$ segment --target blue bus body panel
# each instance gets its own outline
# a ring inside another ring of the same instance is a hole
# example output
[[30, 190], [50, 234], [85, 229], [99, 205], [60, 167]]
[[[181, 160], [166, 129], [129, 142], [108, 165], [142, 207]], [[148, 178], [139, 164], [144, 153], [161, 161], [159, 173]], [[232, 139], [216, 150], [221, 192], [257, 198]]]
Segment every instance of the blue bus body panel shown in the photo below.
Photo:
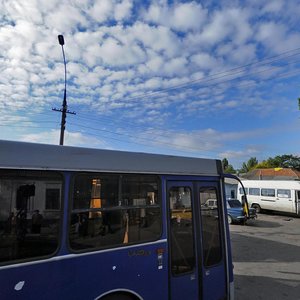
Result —
[[[11, 266], [11, 268], [2, 269], [0, 281], [1, 283], [0, 295], [1, 299], [95, 299], [101, 295], [113, 290], [128, 290], [140, 295], [142, 299], [168, 299], [168, 282], [166, 242], [161, 243], [146, 245], [142, 245], [104, 252], [100, 254], [94, 253], [86, 255], [76, 255], [71, 258], [61, 257], [57, 260], [21, 266]], [[158, 250], [163, 250], [163, 258], [158, 259]]]

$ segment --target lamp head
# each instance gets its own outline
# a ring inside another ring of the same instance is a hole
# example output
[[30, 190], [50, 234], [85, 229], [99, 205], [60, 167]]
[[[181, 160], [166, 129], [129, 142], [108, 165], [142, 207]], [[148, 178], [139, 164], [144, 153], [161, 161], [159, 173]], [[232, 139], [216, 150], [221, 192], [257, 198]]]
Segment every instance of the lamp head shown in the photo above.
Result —
[[64, 39], [63, 35], [58, 35], [58, 40], [60, 45], [63, 46], [64, 44]]

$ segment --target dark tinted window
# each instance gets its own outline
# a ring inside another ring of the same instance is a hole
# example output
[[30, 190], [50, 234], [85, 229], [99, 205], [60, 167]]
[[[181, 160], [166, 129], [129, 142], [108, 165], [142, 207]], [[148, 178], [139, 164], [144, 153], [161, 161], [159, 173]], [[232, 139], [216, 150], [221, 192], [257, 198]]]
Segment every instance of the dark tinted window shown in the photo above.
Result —
[[275, 189], [262, 188], [261, 191], [261, 196], [275, 197]]
[[[242, 195], [244, 195], [244, 191], [242, 187], [239, 188], [239, 193]], [[248, 188], [245, 188], [246, 196], [248, 193]]]
[[[209, 266], [213, 265], [217, 263], [221, 260], [222, 251], [221, 250], [220, 222], [219, 201], [217, 191], [215, 188], [201, 188], [200, 191], [201, 215], [202, 227], [203, 253], [204, 265]], [[210, 202], [214, 202], [214, 206], [209, 206]]]
[[240, 201], [238, 200], [228, 200], [228, 203], [231, 208], [238, 208], [242, 207], [242, 205]]
[[[52, 172], [26, 171], [16, 171], [0, 170], [0, 262], [10, 262], [22, 259], [26, 259], [53, 254], [58, 246], [58, 240], [60, 220], [60, 210], [47, 211], [47, 200], [52, 199], [50, 202], [55, 204], [55, 208], [60, 208], [62, 189], [62, 179], [60, 175]], [[55, 186], [55, 193], [49, 193]]]
[[137, 175], [127, 175], [83, 174], [75, 177], [74, 188], [72, 200], [72, 211], [71, 215], [69, 239], [71, 248], [75, 250], [94, 249], [119, 246], [128, 244], [144, 242], [160, 238], [161, 226], [160, 201], [158, 195], [158, 177], [150, 175], [149, 176]]
[[249, 195], [254, 195], [259, 196], [260, 194], [260, 189], [258, 188], [249, 188]]
[[174, 187], [169, 191], [170, 213], [170, 229], [171, 251], [171, 268], [173, 274], [180, 274], [192, 271], [195, 265], [194, 243], [193, 232], [193, 223], [191, 191], [190, 187]]
[[291, 190], [283, 189], [277, 189], [277, 197], [284, 198], [291, 198]]

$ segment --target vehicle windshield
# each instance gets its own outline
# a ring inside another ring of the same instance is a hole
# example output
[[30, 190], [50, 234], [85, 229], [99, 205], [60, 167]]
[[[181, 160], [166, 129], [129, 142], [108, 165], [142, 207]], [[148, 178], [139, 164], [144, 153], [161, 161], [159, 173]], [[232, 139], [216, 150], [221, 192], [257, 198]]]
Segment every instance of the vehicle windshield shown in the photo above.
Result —
[[229, 205], [229, 206], [233, 208], [234, 207], [242, 207], [241, 202], [239, 200], [235, 199], [236, 200], [227, 200]]

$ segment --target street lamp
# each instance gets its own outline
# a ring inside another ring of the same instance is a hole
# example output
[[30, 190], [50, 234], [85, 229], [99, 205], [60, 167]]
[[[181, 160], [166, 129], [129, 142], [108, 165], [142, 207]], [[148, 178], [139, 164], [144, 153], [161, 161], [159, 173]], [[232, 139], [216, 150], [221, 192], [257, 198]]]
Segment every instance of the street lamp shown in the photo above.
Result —
[[59, 145], [63, 145], [64, 143], [64, 134], [66, 122], [66, 115], [67, 113], [76, 115], [75, 114], [77, 113], [68, 111], [67, 107], [66, 90], [66, 85], [67, 79], [66, 74], [67, 76], [66, 67], [66, 63], [64, 49], [64, 39], [63, 35], [58, 35], [58, 39], [60, 46], [61, 44], [63, 57], [64, 63], [64, 70], [65, 74], [64, 79], [64, 96], [62, 106], [62, 108], [60, 109], [53, 108], [52, 110], [61, 112], [62, 114], [61, 123], [60, 140]]

